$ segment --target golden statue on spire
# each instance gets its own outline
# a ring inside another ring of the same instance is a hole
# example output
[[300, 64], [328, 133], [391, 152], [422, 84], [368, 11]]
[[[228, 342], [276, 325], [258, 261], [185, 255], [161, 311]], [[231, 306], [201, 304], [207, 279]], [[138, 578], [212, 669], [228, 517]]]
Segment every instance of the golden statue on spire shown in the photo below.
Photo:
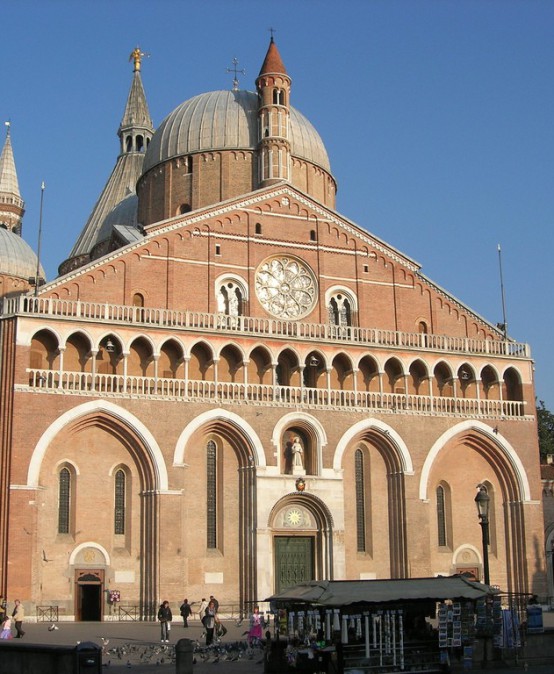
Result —
[[140, 71], [141, 67], [141, 61], [143, 57], [148, 57], [149, 54], [141, 51], [140, 47], [137, 46], [131, 53], [129, 57], [129, 61], [134, 60], [134, 72]]

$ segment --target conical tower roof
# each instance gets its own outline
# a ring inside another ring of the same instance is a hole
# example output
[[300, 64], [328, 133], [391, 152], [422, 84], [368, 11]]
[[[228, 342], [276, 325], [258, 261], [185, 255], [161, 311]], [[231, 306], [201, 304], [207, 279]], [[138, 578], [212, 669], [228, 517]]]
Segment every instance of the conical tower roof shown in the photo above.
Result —
[[0, 225], [12, 231], [21, 229], [21, 223], [24, 211], [24, 202], [20, 194], [10, 134], [10, 123], [6, 122], [7, 131], [5, 143], [0, 156]]
[[260, 71], [259, 76], [260, 77], [266, 74], [273, 73], [288, 74], [282, 60], [278, 49], [274, 41], [273, 37], [271, 37], [270, 44]]
[[[108, 252], [114, 225], [136, 227], [136, 210], [132, 213], [127, 209], [116, 209], [121, 201], [135, 194], [136, 184], [141, 174], [146, 149], [154, 131], [140, 74], [140, 63], [144, 54], [137, 48], [130, 54], [134, 64], [133, 79], [118, 133], [121, 144], [121, 151], [114, 168], [67, 260], [60, 265], [59, 274], [65, 274]], [[128, 218], [125, 222], [110, 222], [110, 227], [105, 226], [108, 216], [115, 210], [118, 214], [125, 213]]]

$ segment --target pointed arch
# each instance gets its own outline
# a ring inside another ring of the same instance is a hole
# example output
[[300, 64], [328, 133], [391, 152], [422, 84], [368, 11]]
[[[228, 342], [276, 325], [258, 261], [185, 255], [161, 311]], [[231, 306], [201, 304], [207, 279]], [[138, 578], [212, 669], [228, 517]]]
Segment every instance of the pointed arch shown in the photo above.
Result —
[[355, 424], [344, 433], [337, 444], [333, 461], [333, 469], [338, 472], [342, 469], [342, 461], [343, 455], [347, 447], [357, 438], [372, 432], [378, 435], [396, 450], [400, 470], [406, 475], [410, 475], [414, 473], [412, 460], [407, 446], [402, 438], [391, 426], [377, 419], [366, 419]]
[[449, 441], [457, 436], [465, 436], [473, 434], [486, 440], [490, 446], [494, 447], [512, 469], [519, 493], [519, 497], [525, 502], [531, 501], [530, 485], [522, 462], [512, 446], [500, 433], [494, 433], [493, 429], [485, 423], [475, 420], [468, 420], [459, 423], [446, 431], [435, 441], [426, 458], [422, 469], [419, 488], [419, 497], [423, 502], [428, 500], [429, 477], [434, 461], [441, 450], [447, 445]]
[[174, 454], [174, 465], [179, 466], [185, 465], [185, 451], [188, 443], [192, 436], [202, 427], [206, 427], [206, 430], [213, 430], [213, 425], [222, 422], [228, 425], [233, 431], [244, 439], [252, 454], [256, 466], [263, 467], [266, 465], [265, 454], [262, 443], [254, 429], [240, 416], [232, 412], [219, 408], [199, 415], [185, 427], [177, 441]]
[[154, 437], [145, 425], [136, 417], [126, 410], [108, 401], [97, 400], [80, 405], [68, 411], [59, 417], [48, 427], [39, 440], [33, 452], [29, 465], [27, 477], [27, 486], [31, 488], [38, 488], [41, 465], [48, 447], [57, 434], [63, 429], [72, 424], [84, 419], [88, 416], [95, 418], [106, 416], [119, 423], [125, 431], [136, 436], [148, 454], [154, 473], [151, 488], [161, 491], [168, 491], [168, 475], [164, 459], [160, 448]]

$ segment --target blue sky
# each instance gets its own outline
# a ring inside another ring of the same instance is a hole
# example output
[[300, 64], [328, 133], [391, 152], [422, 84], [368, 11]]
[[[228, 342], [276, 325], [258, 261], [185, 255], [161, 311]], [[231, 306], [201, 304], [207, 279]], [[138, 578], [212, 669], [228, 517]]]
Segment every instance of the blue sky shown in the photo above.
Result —
[[127, 57], [136, 44], [151, 55], [143, 64], [143, 81], [155, 126], [182, 101], [204, 91], [232, 88], [232, 77], [225, 72], [235, 56], [247, 73], [240, 86], [251, 90], [268, 46], [270, 26], [292, 81], [292, 104], [308, 117], [324, 139], [339, 188], [336, 210], [422, 264], [423, 273], [494, 324], [502, 320], [497, 244], [501, 244], [509, 335], [531, 345], [536, 364], [537, 395], [554, 412], [554, 360], [549, 346], [554, 332], [552, 262], [554, 211], [554, 3], [550, 0], [289, 0], [119, 1], [5, 0], [2, 11], [0, 118], [10, 119], [20, 188], [27, 208], [22, 235], [36, 249], [41, 181], [46, 181], [43, 217], [42, 261], [50, 280], [69, 253], [115, 163], [119, 148], [117, 133], [133, 72]]

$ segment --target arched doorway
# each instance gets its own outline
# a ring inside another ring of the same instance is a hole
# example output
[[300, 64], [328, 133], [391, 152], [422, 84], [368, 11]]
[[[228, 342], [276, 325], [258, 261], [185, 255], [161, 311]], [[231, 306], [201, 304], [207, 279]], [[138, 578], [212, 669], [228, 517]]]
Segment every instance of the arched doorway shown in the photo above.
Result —
[[274, 592], [280, 592], [299, 583], [324, 578], [333, 579], [332, 558], [332, 518], [325, 504], [315, 497], [299, 492], [284, 499], [275, 506], [271, 521], [273, 533], [274, 585]]

